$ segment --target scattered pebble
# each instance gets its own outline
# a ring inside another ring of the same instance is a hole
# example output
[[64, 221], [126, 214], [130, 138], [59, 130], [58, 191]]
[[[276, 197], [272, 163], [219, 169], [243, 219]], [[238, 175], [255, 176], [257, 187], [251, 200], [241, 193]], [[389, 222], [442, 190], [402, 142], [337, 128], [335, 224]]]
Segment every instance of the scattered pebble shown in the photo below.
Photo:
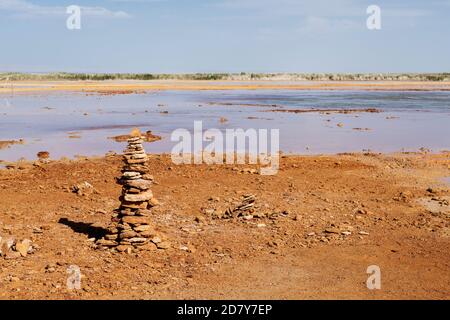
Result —
[[259, 228], [263, 228], [266, 227], [266, 224], [262, 223], [261, 223], [257, 224], [258, 229]]

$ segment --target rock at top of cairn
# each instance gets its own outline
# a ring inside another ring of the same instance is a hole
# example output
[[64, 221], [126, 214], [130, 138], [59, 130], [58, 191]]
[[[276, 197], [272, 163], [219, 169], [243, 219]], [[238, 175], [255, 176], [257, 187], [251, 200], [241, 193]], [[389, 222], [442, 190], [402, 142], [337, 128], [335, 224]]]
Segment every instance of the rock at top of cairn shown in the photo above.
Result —
[[133, 138], [138, 138], [142, 137], [142, 135], [139, 129], [140, 128], [133, 128], [131, 132], [130, 133], [130, 137]]
[[153, 206], [151, 201], [153, 197], [152, 191], [150, 189], [152, 182], [147, 173], [148, 169], [146, 163], [148, 159], [142, 144], [143, 140], [139, 130], [136, 129], [131, 132], [128, 143], [123, 155], [124, 165], [122, 172], [122, 177], [118, 180], [122, 186], [122, 194], [120, 198], [121, 204], [117, 216], [113, 217], [114, 224], [109, 228], [110, 233], [96, 243], [101, 247], [115, 247], [119, 251], [126, 251], [130, 252], [133, 249], [141, 249], [152, 248], [151, 239], [158, 236], [152, 226], [150, 219], [150, 208]]

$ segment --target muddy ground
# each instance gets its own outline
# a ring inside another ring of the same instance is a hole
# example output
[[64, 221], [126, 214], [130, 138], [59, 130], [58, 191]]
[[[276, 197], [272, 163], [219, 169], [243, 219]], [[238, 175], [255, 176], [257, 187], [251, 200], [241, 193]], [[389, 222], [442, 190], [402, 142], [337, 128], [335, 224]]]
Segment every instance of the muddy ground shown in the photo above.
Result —
[[[172, 247], [165, 249], [154, 249], [146, 252], [116, 253], [96, 249], [93, 240], [102, 236], [111, 218], [111, 211], [118, 207], [121, 187], [115, 180], [120, 174], [122, 163], [120, 156], [45, 163], [22, 163], [0, 171], [0, 237], [32, 240], [33, 252], [20, 257], [15, 254], [0, 258], [0, 299], [7, 299], [328, 299], [332, 298], [357, 299], [448, 299], [450, 291], [450, 225], [449, 188], [438, 179], [450, 175], [450, 152], [435, 155], [421, 154], [374, 155], [352, 154], [329, 156], [288, 156], [282, 158], [280, 172], [274, 176], [260, 176], [252, 166], [174, 165], [166, 155], [150, 155], [149, 170], [156, 182], [152, 189], [160, 205], [153, 208], [155, 226]], [[241, 217], [226, 218], [222, 214], [229, 208], [234, 208], [246, 194], [256, 195], [256, 210]], [[375, 264], [381, 268], [381, 290], [369, 290], [366, 285], [367, 267]], [[72, 264], [78, 266], [82, 274], [80, 290], [69, 290], [66, 285], [68, 275], [67, 270]], [[86, 181], [95, 189], [85, 193], [74, 193], [72, 187]]]
[[360, 90], [383, 91], [450, 91], [450, 82], [446, 81], [309, 81], [295, 80], [291, 81], [261, 80], [245, 80], [241, 81], [225, 80], [210, 81], [202, 80], [153, 80], [141, 81], [137, 80], [87, 81], [80, 81], [0, 81], [0, 94], [35, 93], [66, 91], [73, 92], [83, 92], [89, 95], [110, 95], [137, 94], [151, 90], [255, 90], [276, 90], [280, 89], [297, 90]]

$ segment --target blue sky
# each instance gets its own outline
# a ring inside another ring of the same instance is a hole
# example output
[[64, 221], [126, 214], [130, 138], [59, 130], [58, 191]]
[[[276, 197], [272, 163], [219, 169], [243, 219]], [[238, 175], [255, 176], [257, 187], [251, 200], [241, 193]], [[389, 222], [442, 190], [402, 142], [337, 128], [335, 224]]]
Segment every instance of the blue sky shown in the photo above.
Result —
[[[0, 0], [0, 71], [46, 72], [51, 71], [86, 72], [141, 72], [164, 73], [201, 72], [450, 72], [450, 0], [328, 0], [76, 0]], [[73, 31], [67, 29], [65, 7], [76, 4], [82, 7], [82, 29]], [[366, 29], [366, 9], [373, 3], [381, 8], [382, 30], [373, 31]]]

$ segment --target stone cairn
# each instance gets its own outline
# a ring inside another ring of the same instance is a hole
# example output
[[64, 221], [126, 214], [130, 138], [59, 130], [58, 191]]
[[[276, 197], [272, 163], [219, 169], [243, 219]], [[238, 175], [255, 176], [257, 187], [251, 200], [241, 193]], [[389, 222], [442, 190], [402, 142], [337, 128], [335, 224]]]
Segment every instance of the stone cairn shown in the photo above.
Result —
[[132, 249], [147, 249], [154, 248], [156, 243], [161, 241], [156, 235], [151, 223], [150, 218], [153, 194], [150, 188], [152, 184], [153, 177], [147, 174], [147, 169], [146, 164], [148, 159], [142, 144], [143, 142], [140, 133], [134, 132], [127, 141], [128, 145], [124, 152], [124, 160], [125, 164], [122, 171], [122, 176], [118, 181], [122, 186], [122, 194], [120, 198], [121, 204], [118, 210], [115, 210], [112, 220], [112, 224], [108, 229], [109, 233], [104, 238], [97, 241], [97, 245], [101, 248], [113, 248], [121, 252], [126, 251], [131, 252]]

